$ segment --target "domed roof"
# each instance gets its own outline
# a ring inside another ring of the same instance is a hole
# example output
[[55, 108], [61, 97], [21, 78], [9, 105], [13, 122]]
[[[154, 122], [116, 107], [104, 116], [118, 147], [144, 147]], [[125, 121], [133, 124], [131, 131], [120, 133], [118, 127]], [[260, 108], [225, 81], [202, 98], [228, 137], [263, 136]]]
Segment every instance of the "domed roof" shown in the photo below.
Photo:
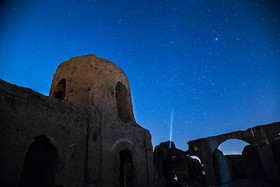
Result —
[[101, 111], [112, 114], [117, 113], [119, 117], [123, 122], [134, 121], [133, 110], [129, 83], [127, 78], [123, 71], [115, 64], [107, 60], [97, 57], [94, 55], [86, 55], [72, 58], [60, 64], [54, 74], [49, 96], [59, 99], [63, 99], [82, 104], [97, 106]]

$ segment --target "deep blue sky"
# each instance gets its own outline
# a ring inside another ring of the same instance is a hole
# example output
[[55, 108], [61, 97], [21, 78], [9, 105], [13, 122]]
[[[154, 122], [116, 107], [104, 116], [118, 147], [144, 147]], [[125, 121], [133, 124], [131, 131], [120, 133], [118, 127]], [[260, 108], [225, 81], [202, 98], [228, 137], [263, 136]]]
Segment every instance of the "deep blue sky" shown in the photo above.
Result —
[[[278, 0], [186, 0], [182, 1], [170, 0], [120, 0], [116, 1], [88, 0], [84, 1], [78, 0], [3, 0], [0, 4], [0, 78], [17, 85], [30, 88], [43, 94], [48, 95], [53, 75], [58, 65], [72, 57], [89, 54], [94, 54], [99, 57], [107, 59], [115, 63], [124, 70], [130, 82], [136, 119], [138, 123], [151, 132], [153, 147], [161, 142], [169, 140], [171, 115], [173, 110], [173, 135], [172, 139], [179, 148], [186, 150], [188, 141], [196, 139], [274, 122], [280, 120], [280, 9]], [[241, 145], [230, 146], [232, 152]]]

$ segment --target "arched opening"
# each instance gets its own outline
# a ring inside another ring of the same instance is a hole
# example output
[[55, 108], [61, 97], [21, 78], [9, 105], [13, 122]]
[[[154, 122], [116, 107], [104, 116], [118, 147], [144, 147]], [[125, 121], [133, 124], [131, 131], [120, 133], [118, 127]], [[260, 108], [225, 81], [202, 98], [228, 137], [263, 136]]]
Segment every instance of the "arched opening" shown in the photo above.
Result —
[[243, 148], [248, 145], [250, 145], [248, 143], [242, 140], [236, 139], [230, 139], [220, 144], [217, 149], [213, 152], [213, 166], [215, 173], [215, 180], [218, 185], [229, 183], [229, 182], [234, 180], [247, 178], [246, 171], [246, 166], [245, 161], [242, 155]]
[[125, 150], [120, 151], [120, 183], [120, 187], [132, 187], [133, 185], [133, 161], [131, 153], [127, 149]]
[[230, 139], [228, 140], [227, 140], [222, 143], [218, 146], [218, 149], [223, 152], [224, 155], [242, 155], [242, 152], [245, 146], [250, 144], [248, 144], [248, 143], [242, 140], [236, 139]]
[[276, 137], [274, 139], [272, 143], [271, 148], [274, 158], [276, 164], [279, 172], [280, 172], [280, 133], [278, 133]]
[[54, 93], [53, 96], [53, 97], [57, 99], [62, 99], [62, 101], [65, 97], [66, 93], [66, 81], [65, 79], [61, 79], [57, 84], [53, 93]]
[[29, 147], [27, 151], [22, 172], [19, 186], [22, 187], [38, 186], [45, 187], [49, 187], [54, 186], [56, 169], [57, 169], [58, 159], [59, 159], [57, 150], [56, 149], [49, 141], [45, 136], [41, 135], [42, 136], [35, 137], [35, 142], [32, 143]]
[[254, 181], [264, 178], [264, 173], [263, 169], [259, 155], [255, 146], [251, 145], [246, 142], [242, 140], [236, 139], [230, 139], [219, 145], [219, 146], [213, 153], [213, 166], [215, 174], [215, 180], [217, 185], [225, 184], [230, 183], [241, 183], [245, 185], [246, 181]]
[[193, 158], [191, 159], [195, 160], [201, 164], [201, 161], [199, 157], [192, 155], [188, 157]]
[[187, 156], [190, 158], [188, 160], [189, 164], [189, 169], [190, 177], [191, 181], [190, 186], [194, 186], [203, 185], [205, 184], [205, 177], [206, 173], [204, 169], [204, 165], [201, 162], [200, 158], [196, 156], [192, 155], [193, 156]]
[[116, 88], [116, 97], [118, 113], [119, 118], [125, 123], [130, 121], [130, 117], [129, 102], [129, 96], [128, 91], [124, 85], [122, 83], [118, 82], [116, 85], [115, 90]]

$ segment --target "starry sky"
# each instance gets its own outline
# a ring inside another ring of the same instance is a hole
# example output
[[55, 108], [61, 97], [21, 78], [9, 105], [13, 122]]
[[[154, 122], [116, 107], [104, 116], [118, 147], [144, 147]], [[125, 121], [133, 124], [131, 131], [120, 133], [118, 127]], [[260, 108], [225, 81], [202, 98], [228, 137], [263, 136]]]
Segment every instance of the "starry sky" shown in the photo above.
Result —
[[[187, 142], [196, 139], [249, 128], [255, 126], [280, 121], [280, 5], [276, 0], [120, 0], [3, 0], [0, 3], [0, 78], [13, 84], [30, 88], [45, 95], [49, 93], [53, 74], [60, 63], [72, 57], [91, 54], [110, 60], [124, 70], [130, 82], [135, 116], [137, 122], [152, 133], [152, 142], [154, 147], [161, 142], [172, 139], [177, 147], [183, 150], [188, 150]], [[228, 152], [234, 152], [242, 147], [242, 143], [227, 145]]]

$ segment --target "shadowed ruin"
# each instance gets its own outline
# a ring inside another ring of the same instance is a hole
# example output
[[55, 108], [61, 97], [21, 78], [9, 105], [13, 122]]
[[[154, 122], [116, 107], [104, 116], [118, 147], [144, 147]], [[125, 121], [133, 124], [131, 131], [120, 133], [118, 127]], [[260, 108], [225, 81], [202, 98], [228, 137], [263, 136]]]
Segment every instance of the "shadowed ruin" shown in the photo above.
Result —
[[[190, 148], [186, 151], [183, 151], [176, 148], [174, 143], [167, 141], [155, 147], [154, 153], [155, 175], [155, 184], [159, 186], [187, 186], [191, 187], [214, 186], [223, 186], [242, 187], [247, 186], [270, 187], [275, 187], [280, 184], [279, 171], [280, 171], [279, 167], [280, 133], [280, 123], [276, 122], [271, 124], [253, 127], [243, 131], [237, 131], [229, 133], [200, 139], [188, 142]], [[224, 155], [218, 148], [219, 145], [229, 139], [240, 139], [251, 144], [244, 147], [241, 155]]]
[[[190, 141], [188, 151], [178, 150], [173, 142], [164, 142], [154, 148], [153, 152], [150, 132], [137, 124], [134, 118], [129, 82], [123, 71], [115, 64], [107, 60], [99, 58], [91, 54], [73, 58], [60, 64], [53, 77], [49, 97], [40, 94], [32, 90], [13, 85], [0, 79], [0, 186], [18, 186], [22, 187], [33, 186], [51, 187], [56, 186], [89, 186], [109, 186], [124, 187], [145, 186], [170, 187], [233, 186], [275, 186], [279, 185], [280, 157], [280, 122], [255, 127], [242, 131], [238, 131], [211, 137]], [[217, 148], [220, 144], [229, 139], [239, 139], [249, 143], [244, 149], [241, 155], [225, 155]]]
[[[135, 122], [132, 106], [130, 88], [127, 78], [121, 69], [111, 62], [92, 55], [87, 55], [73, 58], [59, 65], [54, 75], [49, 97], [44, 96], [29, 89], [19, 87], [0, 80], [0, 117], [1, 121], [0, 132], [0, 186], [51, 186], [55, 185], [72, 186], [154, 186], [153, 179], [153, 152], [150, 133]], [[40, 167], [45, 173], [40, 173]]]
[[186, 156], [185, 152], [176, 148], [174, 142], [166, 141], [155, 147], [154, 154], [154, 161], [156, 170], [155, 171], [155, 181], [158, 186], [171, 186], [175, 187], [184, 186], [196, 186], [196, 187], [205, 185], [203, 173], [203, 169], [199, 160]]
[[[205, 177], [207, 186], [217, 186], [227, 184], [238, 185], [238, 179], [246, 179], [251, 183], [254, 181], [262, 186], [266, 186], [275, 184], [279, 184], [280, 175], [279, 174], [279, 144], [280, 122], [254, 127], [246, 130], [233, 132], [216, 136], [196, 140], [188, 142], [189, 148], [186, 154], [189, 155], [194, 155], [200, 158], [205, 170]], [[229, 139], [240, 139], [250, 144], [243, 149], [242, 156], [225, 156], [217, 149], [220, 144]]]

